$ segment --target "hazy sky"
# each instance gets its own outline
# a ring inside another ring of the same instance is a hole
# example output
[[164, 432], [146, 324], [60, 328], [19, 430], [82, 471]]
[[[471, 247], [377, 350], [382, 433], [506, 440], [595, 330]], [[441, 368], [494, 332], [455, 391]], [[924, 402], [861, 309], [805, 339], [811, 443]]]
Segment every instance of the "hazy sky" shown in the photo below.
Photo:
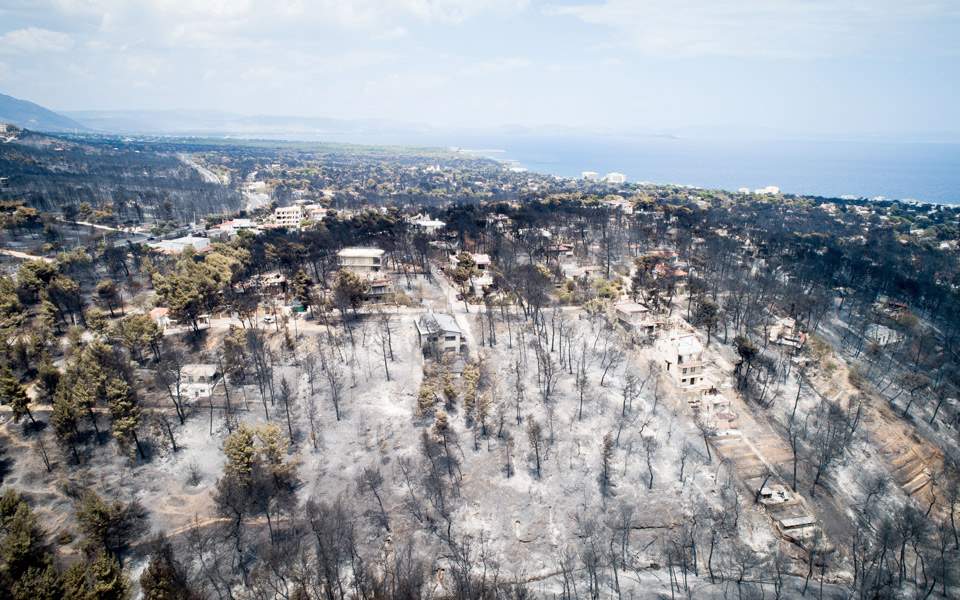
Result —
[[0, 91], [57, 109], [214, 109], [254, 114], [381, 118], [455, 126], [560, 124], [594, 129], [673, 130], [689, 127], [771, 129], [803, 134], [960, 131], [960, 1], [954, 0], [363, 0], [0, 0]]

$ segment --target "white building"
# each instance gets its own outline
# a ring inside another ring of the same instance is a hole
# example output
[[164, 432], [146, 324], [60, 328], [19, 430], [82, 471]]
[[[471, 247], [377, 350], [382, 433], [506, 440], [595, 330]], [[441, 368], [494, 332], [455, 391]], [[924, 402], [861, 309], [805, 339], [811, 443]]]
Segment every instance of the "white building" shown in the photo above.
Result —
[[249, 231], [255, 233], [259, 233], [260, 231], [256, 224], [252, 219], [246, 218], [237, 218], [225, 221], [207, 230], [207, 234], [210, 238], [221, 239], [232, 239], [236, 237], [240, 231]]
[[676, 384], [682, 387], [689, 387], [699, 383], [703, 383], [704, 377], [703, 347], [695, 333], [681, 330], [670, 332], [659, 339], [656, 344], [656, 348], [660, 356], [665, 371], [669, 374]]
[[213, 391], [219, 381], [219, 374], [217, 365], [213, 364], [186, 364], [181, 369], [181, 393], [188, 397], [193, 399], [208, 398], [213, 394]]
[[599, 173], [592, 171], [583, 171], [581, 174], [581, 179], [588, 181], [599, 181]]
[[891, 328], [881, 324], [873, 323], [867, 326], [864, 334], [867, 341], [881, 346], [885, 346], [895, 344], [901, 341], [903, 337], [899, 332]]
[[[481, 296], [487, 288], [493, 285], [493, 278], [490, 272], [491, 260], [488, 254], [475, 253], [471, 253], [474, 262], [478, 272], [475, 276], [471, 278], [470, 284], [473, 295]], [[456, 254], [450, 257], [451, 268], [455, 269], [459, 266], [459, 262]]]
[[185, 236], [178, 238], [147, 243], [147, 246], [162, 253], [175, 255], [184, 252], [187, 248], [191, 248], [197, 252], [206, 252], [210, 247], [210, 241], [207, 237]]
[[411, 225], [418, 230], [429, 235], [433, 235], [437, 233], [445, 227], [446, 223], [442, 221], [429, 218], [425, 216], [416, 216], [411, 221]]
[[436, 314], [431, 312], [421, 316], [416, 325], [419, 346], [425, 355], [439, 356], [448, 352], [460, 353], [464, 348], [465, 340], [462, 332], [454, 317], [448, 314]]
[[780, 193], [780, 188], [776, 186], [765, 186], [767, 187], [759, 188], [754, 190], [754, 194], [759, 195], [776, 195]]
[[612, 184], [624, 184], [626, 181], [626, 177], [624, 174], [617, 172], [611, 172], [606, 174], [603, 179], [605, 183]]
[[300, 229], [302, 223], [307, 220], [317, 222], [322, 221], [325, 217], [327, 210], [322, 206], [314, 204], [298, 204], [300, 203], [285, 207], [277, 207], [272, 215], [271, 224], [276, 227], [283, 227], [289, 229]]
[[349, 247], [343, 249], [338, 252], [338, 260], [340, 268], [349, 270], [356, 273], [361, 274], [377, 273], [381, 271], [384, 252], [384, 250], [376, 248], [354, 247]]

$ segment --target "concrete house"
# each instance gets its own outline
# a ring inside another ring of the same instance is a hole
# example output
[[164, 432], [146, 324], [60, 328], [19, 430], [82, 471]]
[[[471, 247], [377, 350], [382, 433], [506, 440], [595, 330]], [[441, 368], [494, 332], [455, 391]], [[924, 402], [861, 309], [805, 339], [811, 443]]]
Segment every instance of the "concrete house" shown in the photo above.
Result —
[[350, 247], [342, 249], [338, 253], [338, 260], [340, 268], [348, 270], [358, 274], [380, 273], [383, 266], [383, 260], [384, 250], [376, 248], [354, 247]]
[[903, 338], [902, 334], [891, 328], [881, 324], [872, 323], [868, 325], [864, 333], [866, 340], [870, 343], [874, 343], [880, 346], [885, 346], [899, 343]]
[[617, 321], [629, 332], [637, 336], [645, 336], [652, 337], [664, 326], [665, 322], [663, 318], [653, 313], [645, 305], [638, 303], [625, 301], [617, 304], [614, 309]]
[[173, 255], [178, 255], [191, 248], [196, 252], [205, 252], [211, 249], [209, 238], [193, 236], [185, 236], [177, 238], [148, 243], [147, 246], [164, 254]]
[[[472, 293], [477, 296], [481, 296], [487, 288], [493, 285], [493, 278], [490, 272], [491, 260], [489, 254], [483, 254], [471, 253], [478, 272], [471, 280], [470, 284]], [[460, 265], [456, 254], [450, 257], [450, 264], [452, 269], [456, 269]]]
[[299, 230], [303, 222], [307, 220], [317, 222], [322, 221], [326, 215], [327, 209], [321, 205], [313, 204], [297, 203], [290, 206], [275, 208], [270, 221], [269, 225], [273, 227], [281, 227], [295, 230]]
[[428, 235], [434, 235], [440, 232], [446, 225], [444, 221], [432, 219], [429, 216], [417, 215], [410, 220], [411, 225], [418, 230]]
[[441, 313], [437, 314], [431, 312], [421, 316], [416, 325], [418, 344], [424, 355], [438, 357], [448, 352], [461, 353], [465, 348], [465, 340], [461, 329], [452, 315]]
[[656, 348], [661, 358], [664, 369], [679, 387], [690, 387], [704, 381], [703, 347], [695, 333], [688, 331], [678, 330], [667, 333], [657, 341]]
[[219, 374], [217, 365], [213, 364], [185, 364], [181, 370], [181, 379], [182, 377], [181, 389], [185, 396], [192, 399], [209, 398], [212, 394], [214, 389], [219, 381]]

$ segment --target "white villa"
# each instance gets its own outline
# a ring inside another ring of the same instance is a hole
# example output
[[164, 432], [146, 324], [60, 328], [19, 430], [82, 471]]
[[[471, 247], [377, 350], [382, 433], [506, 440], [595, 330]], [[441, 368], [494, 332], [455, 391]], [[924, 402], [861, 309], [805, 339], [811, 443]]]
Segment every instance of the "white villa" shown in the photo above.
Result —
[[429, 235], [434, 235], [436, 234], [445, 227], [446, 223], [443, 221], [432, 219], [428, 216], [417, 215], [410, 220], [411, 225], [418, 230]]
[[378, 273], [382, 270], [384, 250], [376, 248], [352, 247], [342, 249], [338, 253], [338, 260], [340, 268], [348, 270], [358, 274]]
[[185, 364], [181, 370], [181, 376], [182, 380], [181, 387], [182, 392], [190, 399], [209, 398], [213, 393], [213, 391], [219, 381], [219, 374], [217, 365], [211, 364]]
[[300, 229], [302, 223], [307, 220], [318, 222], [324, 219], [327, 211], [325, 207], [315, 204], [302, 204], [298, 203], [287, 207], [279, 207], [275, 208], [271, 220], [271, 224], [275, 227], [283, 227], [289, 229]]
[[664, 366], [664, 370], [669, 374], [676, 384], [682, 387], [690, 387], [704, 382], [703, 347], [695, 333], [678, 328], [665, 334], [657, 340], [656, 347]]

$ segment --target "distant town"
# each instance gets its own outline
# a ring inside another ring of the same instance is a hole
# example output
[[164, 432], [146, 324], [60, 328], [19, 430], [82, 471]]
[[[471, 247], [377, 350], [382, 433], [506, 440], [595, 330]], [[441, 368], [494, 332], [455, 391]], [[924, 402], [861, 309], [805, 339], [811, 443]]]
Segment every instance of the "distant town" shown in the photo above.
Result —
[[776, 186], [728, 191], [630, 182], [623, 172], [561, 178], [447, 150], [43, 133], [6, 126], [0, 150], [0, 392], [0, 478], [0, 588], [2, 597], [83, 598], [563, 598], [686, 597], [951, 598], [959, 594], [960, 368], [960, 208], [884, 200], [808, 197], [782, 193]]

